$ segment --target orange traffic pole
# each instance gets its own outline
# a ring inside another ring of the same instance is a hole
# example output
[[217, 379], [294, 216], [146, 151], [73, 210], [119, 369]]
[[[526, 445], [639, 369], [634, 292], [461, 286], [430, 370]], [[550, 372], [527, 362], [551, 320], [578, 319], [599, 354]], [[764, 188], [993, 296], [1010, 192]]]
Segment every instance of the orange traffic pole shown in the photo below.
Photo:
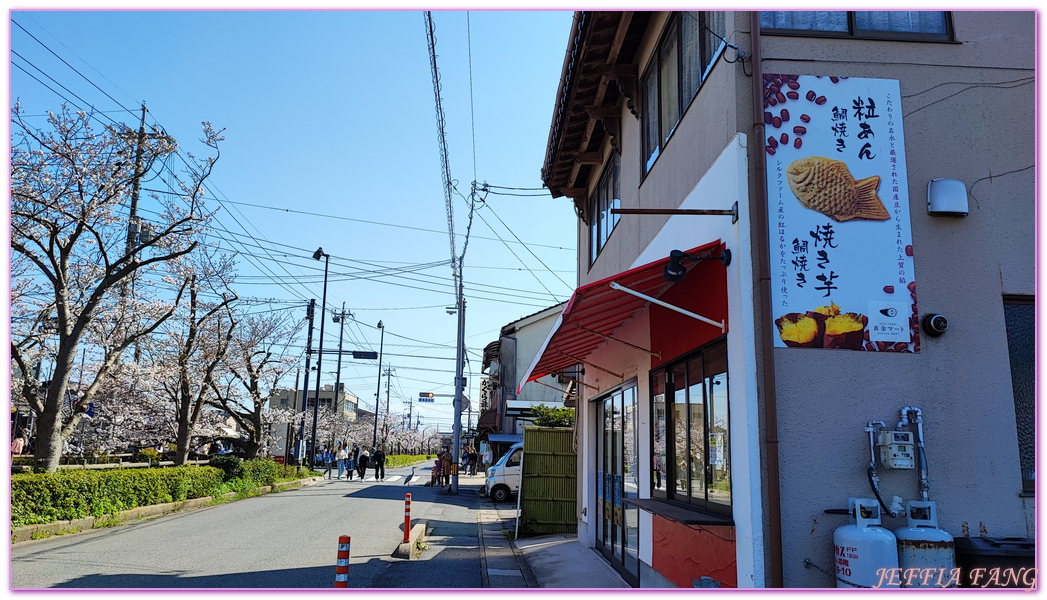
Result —
[[410, 540], [411, 518], [411, 494], [406, 492], [405, 499], [405, 509], [404, 534], [403, 543], [408, 543]]
[[335, 573], [335, 588], [348, 588], [348, 568], [350, 552], [350, 536], [343, 535], [339, 537], [338, 549]]

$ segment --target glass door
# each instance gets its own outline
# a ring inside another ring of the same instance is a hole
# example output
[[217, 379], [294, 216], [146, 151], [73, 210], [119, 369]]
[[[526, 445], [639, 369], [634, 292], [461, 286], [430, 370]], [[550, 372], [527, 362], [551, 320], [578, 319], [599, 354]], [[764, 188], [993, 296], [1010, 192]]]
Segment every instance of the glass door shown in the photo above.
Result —
[[627, 504], [624, 499], [637, 497], [639, 489], [636, 423], [637, 390], [634, 383], [595, 400], [598, 430], [597, 437], [597, 546], [628, 583], [638, 586], [638, 508]]

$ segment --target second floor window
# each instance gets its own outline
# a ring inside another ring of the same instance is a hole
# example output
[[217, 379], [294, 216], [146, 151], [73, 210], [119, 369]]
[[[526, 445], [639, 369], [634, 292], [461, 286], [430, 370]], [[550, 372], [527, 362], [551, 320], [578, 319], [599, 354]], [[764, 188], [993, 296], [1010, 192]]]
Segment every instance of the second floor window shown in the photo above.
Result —
[[606, 243], [612, 231], [619, 221], [619, 216], [610, 212], [611, 209], [620, 207], [620, 190], [619, 186], [620, 172], [620, 159], [618, 153], [612, 152], [612, 156], [607, 165], [598, 185], [590, 200], [589, 212], [590, 216], [590, 266], [594, 262], [600, 251]]
[[726, 17], [723, 11], [709, 12], [685, 11], [674, 14], [641, 80], [642, 116], [642, 170], [645, 175], [650, 169], [675, 129], [684, 111], [698, 91], [717, 55], [721, 51], [726, 30]]
[[771, 34], [810, 35], [833, 37], [847, 37], [925, 41], [951, 41], [951, 27], [947, 12], [939, 11], [762, 11], [760, 15], [760, 27]]

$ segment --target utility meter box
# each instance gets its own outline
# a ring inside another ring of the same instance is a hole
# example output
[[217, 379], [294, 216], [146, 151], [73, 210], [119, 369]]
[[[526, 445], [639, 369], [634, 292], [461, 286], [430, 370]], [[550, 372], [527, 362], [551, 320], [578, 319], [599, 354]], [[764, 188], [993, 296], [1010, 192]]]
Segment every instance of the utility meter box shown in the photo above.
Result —
[[881, 431], [879, 435], [880, 457], [881, 462], [885, 467], [893, 469], [915, 469], [913, 434], [909, 431]]

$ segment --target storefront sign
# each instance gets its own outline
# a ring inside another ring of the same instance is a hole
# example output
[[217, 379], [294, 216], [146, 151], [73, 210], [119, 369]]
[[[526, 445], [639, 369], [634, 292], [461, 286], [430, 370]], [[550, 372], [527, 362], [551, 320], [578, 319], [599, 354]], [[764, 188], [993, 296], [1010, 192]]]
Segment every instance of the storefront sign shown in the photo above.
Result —
[[906, 352], [919, 352], [918, 322], [899, 84], [898, 80], [763, 74], [767, 164], [773, 319], [777, 330], [775, 346]]

